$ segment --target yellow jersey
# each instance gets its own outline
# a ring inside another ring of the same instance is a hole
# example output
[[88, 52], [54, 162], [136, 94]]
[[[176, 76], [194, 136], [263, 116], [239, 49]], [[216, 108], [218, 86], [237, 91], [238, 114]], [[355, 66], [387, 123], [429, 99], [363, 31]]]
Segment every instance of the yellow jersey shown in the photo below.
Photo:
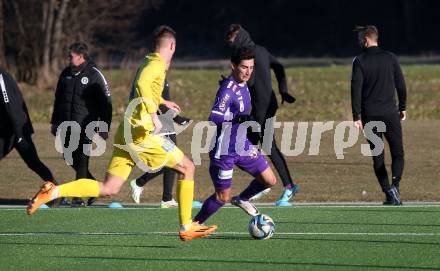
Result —
[[146, 56], [143, 62], [139, 67], [133, 82], [129, 100], [129, 104], [125, 113], [123, 122], [120, 123], [115, 140], [119, 144], [124, 144], [126, 140], [123, 140], [124, 123], [128, 123], [130, 125], [133, 142], [139, 142], [154, 130], [154, 126], [150, 114], [156, 113], [160, 104], [164, 102], [162, 95], [166, 73], [166, 64], [164, 59], [157, 53], [153, 53]]

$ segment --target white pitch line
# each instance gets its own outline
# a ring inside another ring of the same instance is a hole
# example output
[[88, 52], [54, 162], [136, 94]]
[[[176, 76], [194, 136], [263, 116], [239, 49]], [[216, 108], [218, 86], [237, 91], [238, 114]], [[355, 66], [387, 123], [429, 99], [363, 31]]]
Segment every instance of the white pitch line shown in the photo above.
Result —
[[[113, 232], [75, 232], [69, 233], [61, 232], [59, 233], [55, 232], [51, 233], [45, 232], [32, 232], [12, 233], [2, 232], [0, 236], [39, 236], [62, 235], [73, 235], [96, 236], [107, 236], [112, 235], [119, 236], [142, 235], [177, 235], [177, 232]], [[440, 236], [440, 233], [420, 233], [402, 232], [398, 233], [394, 232], [332, 232], [276, 232], [275, 235], [282, 235], [286, 236], [293, 235], [336, 235], [359, 236]], [[249, 233], [245, 232], [217, 232], [212, 235], [249, 235]]]

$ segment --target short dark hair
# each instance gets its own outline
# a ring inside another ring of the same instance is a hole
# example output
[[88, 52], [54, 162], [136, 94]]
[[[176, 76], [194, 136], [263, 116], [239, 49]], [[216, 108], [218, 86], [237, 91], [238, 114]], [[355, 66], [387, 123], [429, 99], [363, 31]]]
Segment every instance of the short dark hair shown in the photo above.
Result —
[[234, 64], [238, 65], [242, 60], [246, 60], [253, 59], [255, 58], [255, 54], [253, 49], [248, 47], [240, 47], [232, 52], [231, 58], [231, 62]]
[[155, 48], [162, 45], [165, 38], [166, 39], [171, 38], [176, 39], [176, 32], [170, 27], [166, 25], [161, 25], [156, 28], [153, 33], [153, 48]]
[[231, 38], [235, 36], [240, 30], [242, 28], [240, 24], [236, 23], [230, 25], [225, 37], [225, 41], [227, 42], [231, 40]]
[[75, 42], [69, 46], [69, 51], [79, 55], [83, 55], [84, 59], [89, 60], [88, 47], [85, 43], [81, 42]]
[[355, 26], [355, 29], [352, 31], [358, 32], [359, 37], [363, 39], [366, 37], [368, 37], [376, 41], [378, 40], [379, 35], [377, 27], [373, 25], [367, 25], [363, 26]]

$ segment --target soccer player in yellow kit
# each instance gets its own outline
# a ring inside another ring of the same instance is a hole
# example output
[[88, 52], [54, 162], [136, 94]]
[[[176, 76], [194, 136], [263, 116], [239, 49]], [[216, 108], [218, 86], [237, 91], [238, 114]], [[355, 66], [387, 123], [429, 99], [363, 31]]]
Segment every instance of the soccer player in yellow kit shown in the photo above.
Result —
[[181, 225], [179, 235], [182, 242], [208, 235], [216, 230], [217, 226], [204, 226], [192, 221], [191, 216], [194, 187], [194, 175], [195, 167], [192, 161], [184, 155], [182, 151], [170, 141], [161, 136], [157, 135], [162, 126], [156, 114], [159, 104], [163, 104], [172, 110], [181, 111], [176, 103], [164, 100], [161, 96], [166, 73], [170, 65], [175, 50], [176, 40], [174, 30], [167, 26], [159, 26], [154, 33], [154, 52], [148, 55], [138, 69], [133, 84], [130, 96], [130, 103], [126, 111], [123, 122], [119, 125], [115, 138], [115, 146], [104, 182], [99, 182], [89, 179], [79, 179], [59, 186], [47, 181], [31, 201], [27, 209], [29, 215], [33, 214], [39, 206], [47, 202], [60, 197], [92, 197], [117, 195], [135, 165], [153, 170], [157, 170], [164, 166], [174, 169], [179, 173], [179, 179], [177, 183], [177, 195], [179, 203], [179, 216]]

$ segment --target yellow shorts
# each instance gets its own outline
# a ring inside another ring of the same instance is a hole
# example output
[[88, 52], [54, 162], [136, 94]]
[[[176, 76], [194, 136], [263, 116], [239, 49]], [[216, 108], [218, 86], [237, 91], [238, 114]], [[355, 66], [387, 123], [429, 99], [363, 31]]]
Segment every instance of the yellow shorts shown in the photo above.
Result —
[[[184, 156], [183, 152], [171, 141], [161, 136], [153, 135], [147, 135], [141, 142], [137, 142], [126, 145], [123, 149], [114, 145], [112, 157], [107, 172], [115, 176], [117, 176], [127, 180], [134, 166], [137, 165], [142, 170], [146, 172], [157, 171], [164, 167], [173, 168], [179, 163], [181, 162]], [[115, 144], [119, 144], [125, 141], [120, 138], [121, 134], [115, 136]]]

